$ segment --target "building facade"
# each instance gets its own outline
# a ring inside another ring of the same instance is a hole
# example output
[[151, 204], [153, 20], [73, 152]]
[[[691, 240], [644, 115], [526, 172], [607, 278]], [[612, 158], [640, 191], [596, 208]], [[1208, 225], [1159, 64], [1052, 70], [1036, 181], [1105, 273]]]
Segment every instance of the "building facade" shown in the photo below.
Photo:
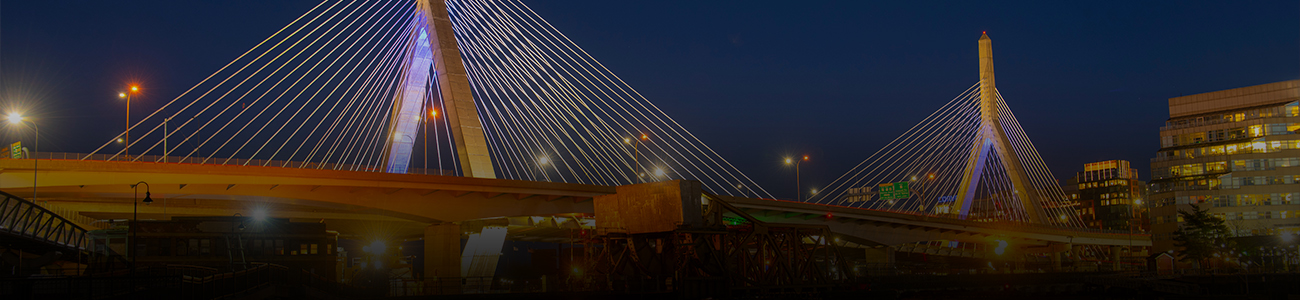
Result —
[[1193, 204], [1209, 209], [1214, 215], [1224, 219], [1236, 237], [1297, 233], [1300, 223], [1300, 149], [1300, 80], [1293, 80], [1179, 97], [1168, 99], [1170, 118], [1160, 130], [1160, 149], [1151, 163], [1152, 238], [1155, 251], [1173, 250], [1173, 234], [1181, 225], [1178, 210], [1190, 210]]
[[1139, 232], [1147, 232], [1149, 228], [1147, 202], [1145, 201], [1146, 183], [1139, 180], [1137, 170], [1130, 167], [1130, 162], [1125, 160], [1111, 160], [1085, 164], [1084, 171], [1078, 172], [1076, 176], [1070, 179], [1063, 188], [1068, 196], [1078, 204], [1077, 211], [1084, 222], [1091, 228]]

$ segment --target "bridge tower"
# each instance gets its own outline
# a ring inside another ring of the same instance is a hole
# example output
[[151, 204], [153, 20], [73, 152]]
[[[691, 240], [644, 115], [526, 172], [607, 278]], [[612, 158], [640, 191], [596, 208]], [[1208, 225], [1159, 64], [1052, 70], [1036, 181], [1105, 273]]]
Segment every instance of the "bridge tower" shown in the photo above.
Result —
[[987, 162], [990, 155], [998, 155], [1014, 188], [1015, 197], [1020, 201], [1032, 223], [1044, 223], [1044, 214], [1038, 191], [1030, 183], [1019, 157], [1013, 148], [1001, 123], [998, 107], [999, 102], [995, 82], [991, 40], [985, 32], [979, 40], [980, 108], [980, 127], [978, 136], [973, 144], [967, 161], [955, 205], [960, 208], [959, 217], [965, 219], [968, 214]]
[[445, 110], [441, 115], [448, 120], [458, 159], [464, 176], [483, 178], [495, 178], [495, 173], [482, 125], [472, 93], [466, 71], [453, 30], [445, 0], [417, 0], [416, 37], [404, 83], [404, 89], [395, 100], [390, 132], [392, 139], [385, 160], [387, 173], [405, 173], [411, 160], [411, 155], [421, 118], [425, 117], [425, 92], [431, 89], [438, 91], [437, 96], [444, 102]]

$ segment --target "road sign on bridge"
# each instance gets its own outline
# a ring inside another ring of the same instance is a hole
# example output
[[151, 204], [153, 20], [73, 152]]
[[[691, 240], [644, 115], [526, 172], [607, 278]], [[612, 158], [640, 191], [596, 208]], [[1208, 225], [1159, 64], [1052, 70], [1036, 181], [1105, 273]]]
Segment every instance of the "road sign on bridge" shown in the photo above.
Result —
[[910, 193], [908, 185], [908, 182], [897, 182], [893, 183], [885, 183], [879, 185], [879, 193], [881, 200], [897, 200], [910, 198]]

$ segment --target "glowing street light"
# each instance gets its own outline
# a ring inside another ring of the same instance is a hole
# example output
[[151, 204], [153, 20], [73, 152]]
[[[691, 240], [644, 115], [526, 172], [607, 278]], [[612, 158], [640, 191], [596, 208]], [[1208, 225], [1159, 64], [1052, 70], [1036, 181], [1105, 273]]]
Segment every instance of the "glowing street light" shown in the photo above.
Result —
[[639, 163], [639, 147], [644, 141], [648, 141], [648, 134], [643, 134], [639, 137], [641, 138], [634, 141], [632, 138], [625, 137], [624, 142], [628, 144], [633, 144], [634, 148], [634, 161], [633, 172], [638, 175], [638, 180], [644, 184], [644, 179], [642, 176], [644, 172]]
[[[540, 178], [545, 179], [546, 172], [544, 168], [547, 164], [548, 166], [551, 162], [549, 156], [543, 155], [536, 158], [537, 168], [537, 172], [534, 172], [534, 178]], [[541, 175], [536, 174], [540, 171]]]
[[137, 94], [140, 88], [136, 85], [131, 85], [129, 88], [129, 92], [119, 92], [119, 98], [124, 98], [126, 101], [126, 123], [127, 127], [123, 138], [119, 141], [125, 144], [125, 148], [124, 152], [125, 156], [129, 161], [130, 157], [129, 151], [130, 139], [130, 129], [131, 125], [130, 118], [130, 106], [131, 98], [132, 94]]
[[386, 247], [385, 243], [379, 240], [375, 240], [370, 245], [362, 247], [364, 251], [371, 254], [382, 254], [386, 252]]
[[[427, 109], [430, 117], [424, 118], [425, 122], [421, 124], [425, 126], [425, 130], [421, 130], [424, 132], [423, 147], [424, 157], [423, 161], [425, 173], [426, 175], [428, 171], [428, 145], [429, 137], [428, 122], [429, 122], [437, 118], [438, 114], [436, 110], [432, 108], [432, 104], [428, 102], [425, 104], [431, 106]], [[421, 119], [417, 114], [416, 118], [416, 122], [422, 121]], [[433, 129], [436, 130], [436, 127]]]
[[807, 161], [811, 158], [807, 155], [804, 155], [801, 160], [796, 161], [789, 157], [785, 158], [785, 164], [788, 165], [793, 164], [796, 168], [796, 201], [801, 201], [801, 196], [802, 192], [800, 178], [800, 165], [802, 161]]

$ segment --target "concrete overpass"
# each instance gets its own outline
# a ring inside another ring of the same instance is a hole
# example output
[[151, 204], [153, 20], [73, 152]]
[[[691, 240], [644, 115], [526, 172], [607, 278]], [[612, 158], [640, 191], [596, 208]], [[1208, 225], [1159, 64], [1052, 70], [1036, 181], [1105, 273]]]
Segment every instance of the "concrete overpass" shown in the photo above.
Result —
[[[593, 198], [618, 193], [615, 187], [576, 184], [429, 175], [252, 166], [74, 160], [41, 160], [38, 175], [37, 203], [45, 203], [95, 219], [130, 219], [132, 210], [133, 183], [147, 181], [156, 203], [140, 208], [141, 219], [166, 219], [172, 216], [253, 215], [264, 212], [267, 216], [307, 221], [322, 221], [346, 237], [429, 237], [430, 224], [465, 224], [509, 227], [513, 239], [555, 242], [566, 241], [572, 229], [594, 229], [594, 222], [583, 222], [580, 217], [590, 218], [595, 212]], [[995, 243], [1004, 240], [1023, 253], [1062, 253], [1074, 245], [1111, 246], [1151, 246], [1149, 235], [1106, 232], [1017, 223], [981, 222], [788, 201], [705, 195], [706, 199], [722, 200], [765, 222], [826, 225], [848, 244], [890, 252], [906, 244], [937, 240]], [[34, 164], [32, 160], [0, 159], [0, 185], [5, 191], [30, 198]], [[459, 239], [466, 231], [441, 228], [443, 239]], [[951, 256], [980, 256], [967, 253], [948, 251]]]

